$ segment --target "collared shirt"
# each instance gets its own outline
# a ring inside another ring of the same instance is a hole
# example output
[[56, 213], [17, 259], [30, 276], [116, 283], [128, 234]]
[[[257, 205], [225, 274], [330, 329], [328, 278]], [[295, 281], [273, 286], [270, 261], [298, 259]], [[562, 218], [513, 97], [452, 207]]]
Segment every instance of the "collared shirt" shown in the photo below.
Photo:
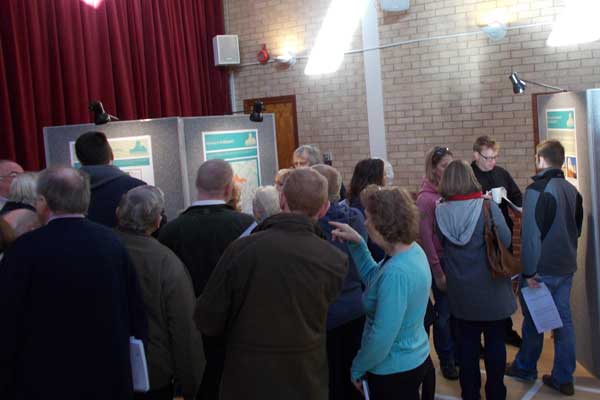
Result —
[[71, 218], [85, 218], [84, 214], [64, 214], [54, 215], [54, 214], [50, 216], [47, 223], [49, 223], [54, 220], [60, 219]]
[[191, 206], [203, 206], [218, 205], [222, 205], [226, 204], [226, 202], [222, 200], [197, 200], [192, 203]]

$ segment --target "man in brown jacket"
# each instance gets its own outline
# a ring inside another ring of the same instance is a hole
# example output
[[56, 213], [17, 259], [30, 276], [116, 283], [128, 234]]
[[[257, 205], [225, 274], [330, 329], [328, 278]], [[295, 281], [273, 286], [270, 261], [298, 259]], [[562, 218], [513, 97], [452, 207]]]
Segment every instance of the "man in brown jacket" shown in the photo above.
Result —
[[326, 352], [326, 319], [328, 308], [338, 295], [348, 268], [346, 255], [324, 240], [315, 223], [328, 210], [327, 181], [312, 169], [298, 169], [289, 173], [280, 198], [283, 212], [264, 220], [252, 234], [231, 244], [220, 260], [196, 305], [195, 318], [197, 326], [206, 335], [227, 335], [225, 367], [221, 383], [221, 400], [251, 399], [326, 400], [328, 396], [328, 374]]
[[201, 335], [195, 327], [193, 321], [193, 313], [195, 298], [191, 279], [184, 265], [174, 253], [150, 235], [160, 226], [162, 212], [164, 208], [164, 197], [160, 189], [152, 186], [140, 186], [128, 191], [123, 197], [117, 209], [118, 233], [130, 256], [138, 276], [144, 303], [148, 317], [149, 336], [146, 345], [146, 353], [150, 383], [150, 392], [142, 394], [136, 393], [135, 400], [172, 400], [174, 392], [172, 383], [173, 379], [181, 386], [184, 400], [193, 400], [199, 388], [205, 366], [205, 360]]

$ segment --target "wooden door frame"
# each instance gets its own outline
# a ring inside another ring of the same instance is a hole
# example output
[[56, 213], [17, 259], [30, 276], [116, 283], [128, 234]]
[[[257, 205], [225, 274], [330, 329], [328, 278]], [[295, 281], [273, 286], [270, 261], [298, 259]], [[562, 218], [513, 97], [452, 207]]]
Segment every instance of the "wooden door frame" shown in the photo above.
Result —
[[554, 94], [559, 93], [564, 93], [568, 91], [563, 90], [561, 91], [546, 92], [540, 93], [535, 93], [531, 95], [532, 101], [533, 126], [534, 140], [534, 154], [540, 141], [539, 132], [538, 115], [538, 111], [537, 102], [538, 96]]
[[[270, 104], [288, 103], [291, 102], [293, 106], [293, 116], [294, 136], [295, 148], [298, 148], [299, 144], [298, 133], [297, 110], [296, 103], [296, 95], [288, 95], [284, 96], [244, 99], [243, 104], [244, 111], [251, 109], [254, 102], [258, 100], [263, 101], [266, 108]], [[269, 113], [268, 108], [264, 111]]]

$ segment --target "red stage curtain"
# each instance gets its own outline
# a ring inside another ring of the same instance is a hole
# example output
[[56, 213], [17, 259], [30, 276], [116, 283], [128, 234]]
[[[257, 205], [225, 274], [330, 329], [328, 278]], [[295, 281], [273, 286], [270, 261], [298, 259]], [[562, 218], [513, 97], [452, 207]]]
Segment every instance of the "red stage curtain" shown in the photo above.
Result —
[[215, 115], [230, 112], [227, 72], [213, 66], [212, 36], [224, 33], [223, 9], [220, 0], [0, 0], [0, 158], [15, 159], [27, 169], [36, 170], [44, 167], [43, 126], [92, 122], [91, 115], [87, 108], [90, 100], [95, 99], [102, 101], [107, 111], [123, 120], [172, 116]]

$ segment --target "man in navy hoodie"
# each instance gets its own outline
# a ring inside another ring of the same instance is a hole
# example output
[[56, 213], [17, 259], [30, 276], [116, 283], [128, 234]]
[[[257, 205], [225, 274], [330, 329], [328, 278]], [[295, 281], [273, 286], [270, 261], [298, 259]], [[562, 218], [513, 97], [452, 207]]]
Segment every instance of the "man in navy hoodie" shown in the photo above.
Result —
[[[329, 400], [341, 400], [362, 399], [361, 395], [353, 386], [347, 375], [353, 360], [360, 347], [364, 323], [364, 311], [362, 301], [362, 288], [361, 281], [351, 257], [349, 256], [349, 268], [343, 284], [342, 290], [335, 302], [330, 305], [327, 317], [327, 347], [329, 371]], [[366, 241], [367, 233], [362, 213], [357, 209], [339, 203], [340, 197], [341, 176], [337, 170], [330, 166], [319, 164], [312, 167], [328, 180], [328, 196], [330, 204], [327, 214], [319, 219], [318, 223], [326, 238], [335, 246], [349, 255], [349, 251], [345, 243], [333, 241], [331, 233], [333, 227], [328, 223], [331, 221], [345, 223], [355, 229]]]
[[113, 153], [107, 138], [103, 132], [91, 131], [83, 134], [78, 138], [75, 144], [76, 155], [82, 165], [81, 170], [90, 175], [91, 191], [91, 198], [87, 217], [91, 220], [109, 227], [115, 227], [117, 223], [115, 211], [124, 193], [137, 186], [146, 185], [144, 181], [132, 177], [111, 164], [114, 158]]

